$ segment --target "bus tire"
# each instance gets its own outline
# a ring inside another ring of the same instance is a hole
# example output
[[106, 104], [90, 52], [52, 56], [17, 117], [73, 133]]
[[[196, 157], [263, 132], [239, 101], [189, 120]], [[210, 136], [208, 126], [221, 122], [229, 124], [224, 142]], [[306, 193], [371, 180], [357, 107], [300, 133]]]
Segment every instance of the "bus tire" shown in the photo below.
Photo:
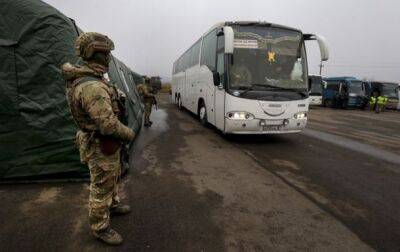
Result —
[[198, 112], [199, 119], [201, 123], [203, 126], [207, 126], [208, 122], [207, 117], [207, 112], [206, 107], [203, 101], [202, 103], [201, 101]]
[[181, 97], [178, 95], [178, 99], [177, 103], [179, 110], [182, 110], [183, 109]]
[[325, 106], [331, 108], [333, 108], [333, 101], [330, 99], [326, 100], [325, 101]]

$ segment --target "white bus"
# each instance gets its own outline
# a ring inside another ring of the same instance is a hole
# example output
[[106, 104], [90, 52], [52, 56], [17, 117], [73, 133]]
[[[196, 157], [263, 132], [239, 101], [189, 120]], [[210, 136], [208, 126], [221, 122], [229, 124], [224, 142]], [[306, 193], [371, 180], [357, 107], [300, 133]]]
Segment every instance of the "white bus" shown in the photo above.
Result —
[[321, 60], [326, 61], [329, 55], [325, 40], [320, 36], [309, 34], [303, 34], [300, 30], [264, 22], [223, 22], [214, 26], [208, 31], [174, 63], [172, 81], [172, 97], [180, 108], [185, 108], [197, 115], [203, 124], [212, 124], [224, 133], [233, 134], [259, 134], [292, 133], [300, 132], [306, 125], [309, 104], [307, 59], [304, 41], [309, 40], [317, 40], [320, 46]]

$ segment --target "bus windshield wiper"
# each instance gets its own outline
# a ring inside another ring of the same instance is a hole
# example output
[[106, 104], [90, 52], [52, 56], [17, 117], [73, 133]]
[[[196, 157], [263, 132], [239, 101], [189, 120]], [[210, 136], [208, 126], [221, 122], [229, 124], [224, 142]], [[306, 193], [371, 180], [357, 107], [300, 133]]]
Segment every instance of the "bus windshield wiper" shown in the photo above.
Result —
[[243, 95], [250, 91], [253, 91], [254, 89], [254, 87], [261, 87], [266, 88], [279, 89], [279, 87], [273, 85], [265, 84], [252, 84], [242, 93], [240, 94]]
[[279, 89], [287, 91], [292, 91], [303, 92], [307, 92], [307, 89], [297, 88], [291, 88], [279, 87]]
[[280, 87], [277, 89], [285, 91], [289, 91], [296, 92], [302, 95], [302, 96], [306, 96], [306, 92], [309, 90], [305, 89], [293, 88], [288, 88]]

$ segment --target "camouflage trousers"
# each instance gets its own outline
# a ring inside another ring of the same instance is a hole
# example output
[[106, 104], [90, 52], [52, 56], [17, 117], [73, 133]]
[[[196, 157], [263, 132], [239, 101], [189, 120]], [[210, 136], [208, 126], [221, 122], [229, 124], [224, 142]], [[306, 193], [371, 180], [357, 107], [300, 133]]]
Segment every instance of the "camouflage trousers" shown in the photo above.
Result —
[[152, 103], [148, 102], [145, 102], [144, 118], [144, 123], [149, 123], [150, 121], [150, 115], [152, 111]]
[[[90, 183], [89, 206], [89, 223], [92, 230], [96, 232], [104, 230], [108, 228], [110, 224], [110, 209], [118, 206], [120, 202], [118, 195], [118, 181], [121, 171], [120, 154], [120, 150], [111, 155], [104, 155], [101, 151], [99, 141], [96, 137], [89, 145], [87, 141], [81, 140], [80, 149], [81, 159], [83, 158], [82, 162], [88, 165], [90, 172]], [[86, 139], [88, 138], [86, 133], [83, 134], [86, 134]]]

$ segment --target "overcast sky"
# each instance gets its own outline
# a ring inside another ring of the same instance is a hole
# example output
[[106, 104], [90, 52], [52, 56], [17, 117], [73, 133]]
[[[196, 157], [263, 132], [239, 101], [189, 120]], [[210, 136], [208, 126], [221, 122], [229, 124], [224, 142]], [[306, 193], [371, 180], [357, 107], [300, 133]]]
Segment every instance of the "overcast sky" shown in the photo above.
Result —
[[[217, 22], [229, 20], [262, 20], [299, 28], [305, 33], [317, 33], [326, 37], [330, 48], [331, 58], [322, 72], [324, 76], [351, 76], [372, 78], [376, 80], [400, 81], [400, 0], [394, 0], [240, 0], [198, 0], [194, 1], [184, 0], [113, 0], [44, 0], [68, 16], [76, 20], [77, 24], [85, 31], [97, 31], [108, 35], [114, 40], [116, 47], [114, 54], [135, 71], [142, 74], [170, 76], [173, 62], [207, 30]], [[310, 74], [318, 73], [319, 51], [316, 45], [308, 45]]]

